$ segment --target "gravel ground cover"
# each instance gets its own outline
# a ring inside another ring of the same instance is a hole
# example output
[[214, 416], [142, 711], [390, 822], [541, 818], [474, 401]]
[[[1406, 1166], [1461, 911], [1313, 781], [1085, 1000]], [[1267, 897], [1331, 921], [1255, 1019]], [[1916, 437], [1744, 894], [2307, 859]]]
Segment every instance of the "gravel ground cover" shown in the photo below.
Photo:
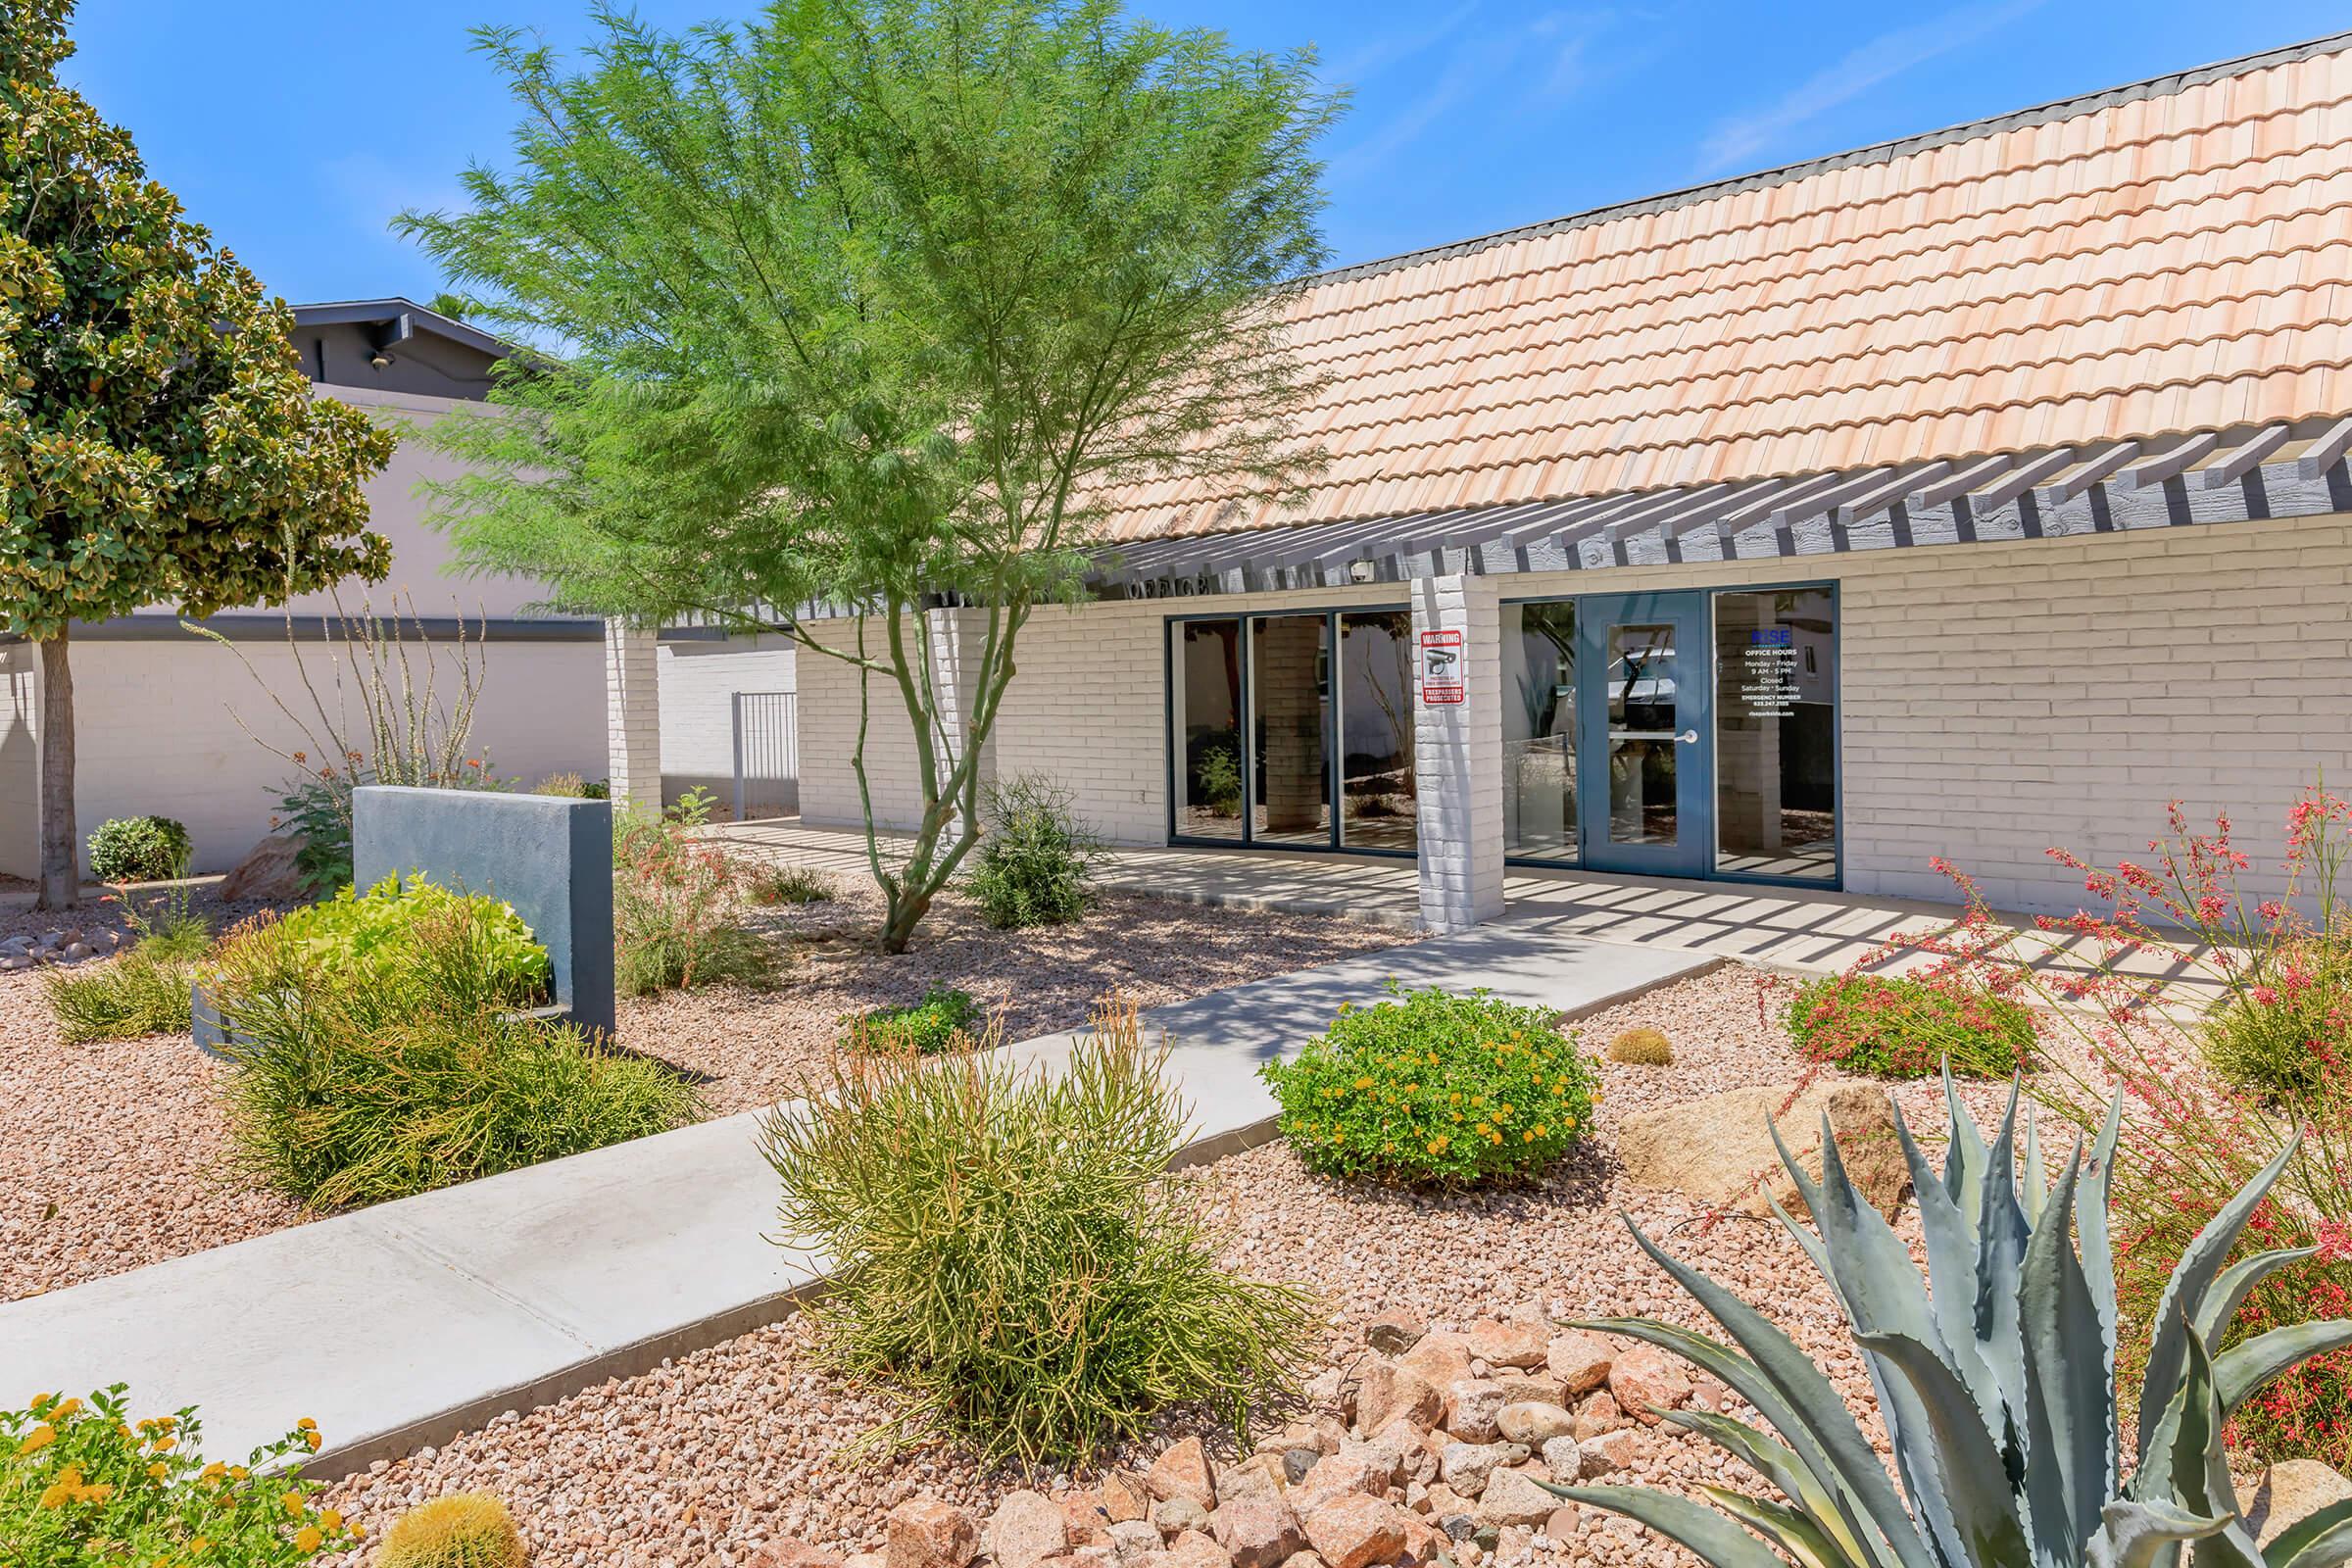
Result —
[[[1761, 971], [1730, 966], [1654, 992], [1582, 1022], [1586, 1048], [1596, 1052], [1617, 1029], [1647, 1023], [1670, 1034], [1677, 1056], [1671, 1068], [1608, 1065], [1595, 1139], [1536, 1186], [1452, 1198], [1345, 1188], [1308, 1175], [1279, 1144], [1231, 1157], [1203, 1171], [1236, 1267], [1316, 1289], [1329, 1304], [1331, 1329], [1315, 1383], [1327, 1416], [1340, 1374], [1363, 1353], [1362, 1331], [1375, 1312], [1402, 1306], [1436, 1327], [1464, 1327], [1471, 1318], [1538, 1306], [1556, 1317], [1645, 1312], [1697, 1326], [1696, 1309], [1636, 1250], [1618, 1210], [1761, 1305], [1815, 1356], [1867, 1420], [1867, 1376], [1825, 1287], [1774, 1222], [1706, 1219], [1679, 1196], [1632, 1190], [1608, 1154], [1617, 1125], [1629, 1111], [1797, 1075], [1801, 1064], [1770, 1014], [1781, 1003]], [[935, 1446], [892, 1461], [844, 1451], [888, 1406], [818, 1366], [803, 1326], [787, 1322], [518, 1416], [374, 1469], [336, 1488], [335, 1504], [379, 1528], [408, 1506], [452, 1490], [491, 1489], [512, 1505], [541, 1565], [740, 1568], [765, 1544], [785, 1535], [842, 1549], [877, 1549], [886, 1509], [918, 1494], [983, 1512], [1024, 1477], [978, 1474], [951, 1448]], [[1567, 1542], [1539, 1537], [1515, 1556], [1590, 1568], [1688, 1564], [1688, 1554], [1628, 1522], [1587, 1512]], [[1715, 1449], [1665, 1429], [1639, 1429], [1626, 1478], [1685, 1490], [1692, 1483], [1752, 1480]], [[1922, 1083], [1897, 1090], [1906, 1113], [1923, 1132], [1940, 1128], [1939, 1090]], [[1997, 1114], [2002, 1088], [1967, 1091], [1979, 1115]], [[1192, 1429], [1174, 1414], [1161, 1427], [1168, 1439]], [[1047, 1476], [1026, 1481], [1052, 1491], [1074, 1478]], [[1915, 1210], [1906, 1205], [1901, 1225], [1917, 1246]]]
[[[289, 1225], [307, 1217], [299, 1206], [275, 1195], [232, 1186], [215, 1175], [225, 1136], [212, 1089], [223, 1066], [176, 1035], [69, 1046], [62, 1041], [44, 998], [43, 970], [0, 974], [0, 1300], [38, 1294]], [[92, 904], [64, 916], [17, 907], [0, 910], [0, 938], [67, 927], [124, 929], [122, 904]], [[259, 906], [226, 906], [201, 896], [196, 906], [220, 926], [255, 912]]]
[[[1004, 1014], [1007, 1040], [1084, 1023], [1092, 1000], [1116, 985], [1147, 1006], [1412, 939], [1404, 933], [1325, 916], [1262, 914], [1114, 895], [1075, 925], [1006, 933], [988, 928], [958, 896], [942, 901], [906, 955], [883, 956], [870, 950], [881, 898], [870, 886], [838, 877], [833, 901], [758, 911], [757, 919], [790, 954], [774, 992], [718, 988], [626, 1003], [620, 1023], [625, 1043], [710, 1076], [710, 1113], [726, 1114], [793, 1096], [825, 1062], [846, 1012], [920, 999], [929, 984], [959, 985]], [[215, 1088], [225, 1067], [175, 1035], [68, 1047], [58, 1036], [37, 970], [0, 975], [0, 1300], [15, 1299], [272, 1231], [316, 1216], [277, 1195], [229, 1182], [218, 1172], [226, 1134]], [[121, 904], [92, 904], [67, 917], [0, 907], [0, 936], [123, 925]], [[218, 928], [257, 911], [199, 899]]]
[[756, 910], [755, 921], [784, 944], [789, 959], [775, 990], [713, 988], [623, 1002], [620, 1036], [628, 1046], [706, 1074], [712, 1115], [746, 1110], [797, 1096], [822, 1076], [849, 1015], [880, 1006], [918, 1003], [932, 986], [962, 988], [1002, 1020], [1004, 1040], [1014, 1041], [1084, 1024], [1094, 1002], [1116, 988], [1145, 1008], [1413, 941], [1407, 932], [1323, 915], [1259, 912], [1105, 893], [1082, 921], [1004, 932], [986, 925], [969, 900], [954, 893], [941, 898], [901, 956], [873, 952], [883, 900], [869, 881], [834, 876], [831, 901]]

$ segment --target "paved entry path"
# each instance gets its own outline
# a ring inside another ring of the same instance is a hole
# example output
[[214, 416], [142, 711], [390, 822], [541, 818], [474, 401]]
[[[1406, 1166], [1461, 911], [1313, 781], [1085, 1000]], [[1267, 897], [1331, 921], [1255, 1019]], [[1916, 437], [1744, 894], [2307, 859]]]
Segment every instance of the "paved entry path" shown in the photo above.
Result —
[[[776, 1183], [756, 1150], [757, 1113], [748, 1113], [283, 1231], [0, 1306], [0, 1398], [20, 1401], [38, 1390], [81, 1394], [123, 1381], [141, 1412], [199, 1406], [207, 1454], [233, 1460], [309, 1415], [332, 1445], [312, 1473], [338, 1476], [448, 1437], [509, 1409], [525, 1409], [785, 1316], [794, 1294], [822, 1279], [822, 1260], [770, 1244]], [[1599, 942], [1515, 921], [1255, 982], [1146, 1013], [1147, 1026], [1171, 1041], [1170, 1064], [1196, 1113], [1194, 1159], [1251, 1143], [1275, 1108], [1255, 1070], [1322, 1028], [1342, 1003], [1377, 1001], [1391, 975], [1407, 986], [1487, 987], [1504, 999], [1580, 1013], [1713, 964], [1703, 953]], [[1051, 1065], [1067, 1056], [1066, 1033], [1007, 1047], [1018, 1061]]]

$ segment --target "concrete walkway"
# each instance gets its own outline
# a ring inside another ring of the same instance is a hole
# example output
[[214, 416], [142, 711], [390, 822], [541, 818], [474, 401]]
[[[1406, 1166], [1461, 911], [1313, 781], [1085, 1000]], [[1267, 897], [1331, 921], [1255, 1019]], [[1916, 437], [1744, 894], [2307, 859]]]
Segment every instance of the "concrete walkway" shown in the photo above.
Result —
[[[311, 1473], [337, 1476], [615, 1376], [631, 1374], [787, 1314], [792, 1297], [822, 1279], [823, 1260], [771, 1245], [775, 1181], [757, 1152], [755, 1112], [324, 1220], [0, 1306], [0, 1391], [18, 1400], [39, 1390], [78, 1394], [123, 1381], [141, 1412], [199, 1406], [208, 1454], [234, 1460], [308, 1415], [331, 1443]], [[1147, 1013], [1146, 1026], [1172, 1041], [1171, 1065], [1196, 1115], [1194, 1158], [1209, 1158], [1262, 1137], [1274, 1106], [1255, 1070], [1320, 1030], [1343, 1002], [1374, 1002], [1392, 975], [1408, 986], [1488, 987], [1502, 998], [1580, 1013], [1712, 964], [1698, 952], [1599, 943], [1539, 923], [1509, 922], [1233, 988]], [[1006, 1048], [1024, 1065], [1064, 1060], [1073, 1037], [1063, 1033]]]

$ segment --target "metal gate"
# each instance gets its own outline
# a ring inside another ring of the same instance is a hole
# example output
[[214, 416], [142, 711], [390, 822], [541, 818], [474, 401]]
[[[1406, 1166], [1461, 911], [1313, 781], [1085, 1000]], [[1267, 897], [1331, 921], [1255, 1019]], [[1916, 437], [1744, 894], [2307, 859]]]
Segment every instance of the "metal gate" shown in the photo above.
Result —
[[732, 695], [734, 819], [739, 821], [797, 813], [798, 808], [798, 771], [797, 697], [793, 692], [737, 692]]

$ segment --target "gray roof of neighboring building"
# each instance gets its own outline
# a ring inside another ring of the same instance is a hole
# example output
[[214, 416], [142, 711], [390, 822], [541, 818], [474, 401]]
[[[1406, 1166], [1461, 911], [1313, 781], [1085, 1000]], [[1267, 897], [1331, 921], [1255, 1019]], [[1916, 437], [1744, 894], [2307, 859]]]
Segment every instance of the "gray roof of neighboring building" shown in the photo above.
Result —
[[297, 326], [357, 325], [384, 328], [384, 341], [395, 342], [417, 333], [432, 333], [495, 359], [509, 359], [525, 352], [520, 346], [401, 296], [376, 299], [296, 305], [292, 307]]

